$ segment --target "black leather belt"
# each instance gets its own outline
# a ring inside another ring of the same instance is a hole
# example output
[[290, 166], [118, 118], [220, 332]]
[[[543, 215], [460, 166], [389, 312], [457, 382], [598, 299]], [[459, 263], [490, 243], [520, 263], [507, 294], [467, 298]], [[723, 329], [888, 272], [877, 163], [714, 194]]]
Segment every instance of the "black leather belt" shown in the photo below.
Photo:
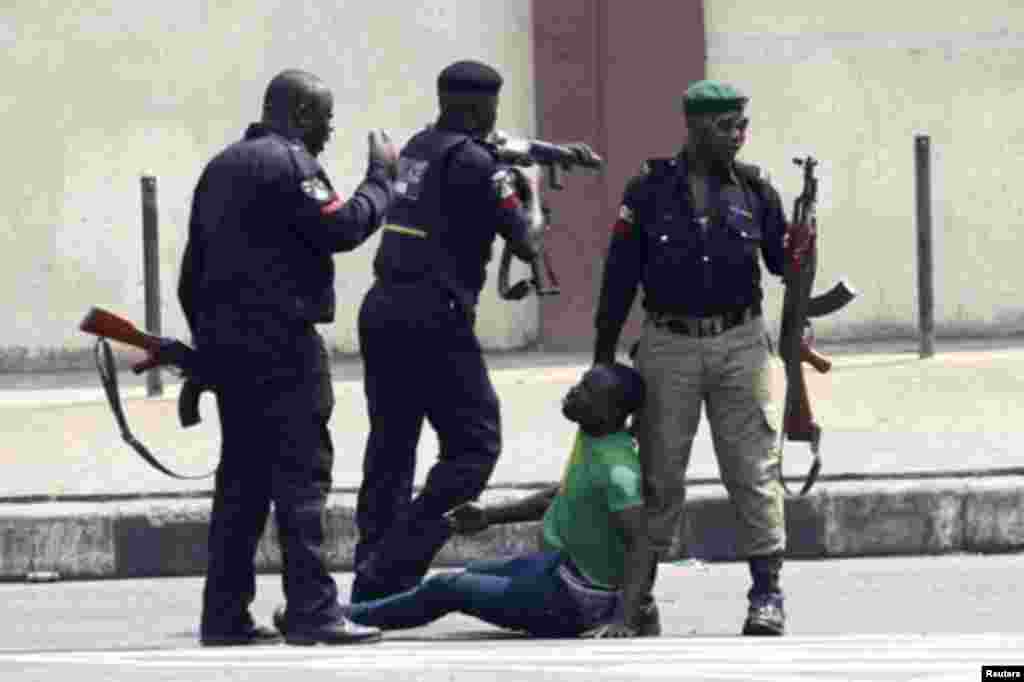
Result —
[[760, 317], [762, 313], [760, 304], [755, 304], [751, 306], [717, 315], [702, 317], [683, 316], [670, 313], [650, 313], [649, 317], [655, 326], [681, 335], [695, 337], [709, 337], [721, 334], [728, 330]]
[[377, 279], [382, 285], [392, 285], [405, 286], [422, 284], [429, 280], [429, 275], [422, 273], [391, 272], [377, 277]]

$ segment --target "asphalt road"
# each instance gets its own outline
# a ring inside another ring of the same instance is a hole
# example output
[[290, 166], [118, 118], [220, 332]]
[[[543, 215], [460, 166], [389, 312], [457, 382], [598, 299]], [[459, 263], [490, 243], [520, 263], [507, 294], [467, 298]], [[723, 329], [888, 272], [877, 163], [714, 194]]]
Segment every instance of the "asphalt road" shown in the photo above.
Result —
[[[307, 680], [422, 680], [428, 682], [463, 680], [706, 680], [886, 680], [942, 682], [981, 679], [981, 665], [1024, 665], [1024, 589], [1018, 585], [1024, 572], [1024, 555], [958, 556], [789, 562], [784, 573], [790, 634], [781, 639], [753, 640], [736, 636], [743, 615], [748, 578], [745, 563], [662, 565], [657, 590], [666, 635], [657, 639], [611, 642], [531, 640], [497, 630], [467, 617], [451, 616], [424, 628], [386, 634], [383, 644], [315, 649], [282, 646], [236, 649], [200, 649], [195, 641], [201, 579], [185, 579], [0, 585], [5, 617], [1, 620], [0, 677], [5, 680], [147, 680], [280, 680], [283, 674]], [[264, 620], [282, 599], [278, 576], [261, 576], [254, 614]], [[346, 595], [351, 576], [339, 573], [338, 580]]]

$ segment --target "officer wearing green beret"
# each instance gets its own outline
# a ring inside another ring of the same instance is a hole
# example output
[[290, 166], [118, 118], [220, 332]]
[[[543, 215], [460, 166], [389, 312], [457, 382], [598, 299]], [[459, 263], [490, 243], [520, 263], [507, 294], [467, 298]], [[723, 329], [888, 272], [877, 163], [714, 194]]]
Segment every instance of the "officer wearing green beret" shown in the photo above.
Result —
[[786, 220], [780, 197], [757, 168], [735, 161], [749, 127], [744, 112], [749, 99], [730, 84], [704, 79], [688, 87], [682, 102], [688, 134], [684, 148], [674, 157], [648, 160], [642, 173], [629, 182], [610, 238], [596, 318], [595, 364], [613, 363], [621, 330], [641, 285], [646, 318], [634, 360], [646, 383], [646, 399], [638, 430], [652, 545], [662, 557], [669, 553], [682, 521], [687, 467], [702, 408], [707, 412], [720, 473], [739, 520], [738, 550], [748, 558], [753, 582], [743, 634], [781, 635], [786, 625], [779, 578], [785, 546], [784, 493], [779, 480], [778, 432], [780, 417], [771, 379], [775, 358], [762, 316], [761, 257], [770, 274], [782, 276]]

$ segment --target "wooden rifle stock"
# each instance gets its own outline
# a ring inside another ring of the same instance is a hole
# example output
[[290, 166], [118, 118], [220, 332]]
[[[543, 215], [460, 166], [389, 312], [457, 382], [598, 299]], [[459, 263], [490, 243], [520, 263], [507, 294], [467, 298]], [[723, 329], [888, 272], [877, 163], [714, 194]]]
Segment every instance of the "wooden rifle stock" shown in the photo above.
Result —
[[[110, 405], [124, 440], [149, 464], [166, 475], [179, 479], [192, 480], [209, 477], [213, 472], [199, 476], [181, 475], [163, 465], [132, 433], [122, 406], [113, 356], [106, 338], [146, 351], [146, 359], [132, 366], [132, 370], [137, 374], [162, 365], [173, 364], [185, 371], [194, 370], [196, 352], [181, 341], [159, 337], [142, 331], [129, 321], [109, 311], [93, 306], [78, 326], [81, 331], [97, 336], [96, 351], [97, 366]], [[200, 395], [205, 387], [190, 380], [186, 380], [178, 399], [179, 418], [183, 426], [188, 427], [200, 422], [198, 407]]]
[[155, 355], [164, 341], [159, 337], [142, 331], [130, 321], [102, 308], [92, 307], [78, 327], [82, 331], [100, 337], [117, 341], [144, 351], [148, 354], [146, 359], [132, 366], [132, 372], [139, 374], [158, 365]]
[[[178, 368], [186, 379], [179, 395], [178, 407], [180, 420], [183, 426], [188, 427], [200, 422], [199, 401], [201, 393], [210, 387], [204, 380], [197, 352], [181, 340], [159, 337], [142, 331], [129, 321], [109, 311], [94, 306], [79, 325], [81, 331], [106, 339], [114, 340], [145, 351], [147, 355], [143, 361], [132, 365], [132, 372], [139, 374], [155, 367], [170, 365]], [[116, 414], [120, 407], [115, 407]]]
[[785, 436], [788, 441], [805, 442], [810, 444], [812, 451], [817, 452], [821, 435], [821, 428], [815, 421], [810, 403], [805, 377], [803, 373], [802, 364], [807, 363], [820, 373], [827, 373], [831, 368], [831, 360], [814, 350], [805, 341], [801, 341], [798, 360], [795, 367], [787, 367], [787, 403], [784, 422]]
[[158, 349], [161, 342], [160, 338], [142, 331], [129, 321], [113, 313], [98, 307], [93, 307], [87, 314], [79, 326], [81, 331], [105, 338], [118, 341], [145, 351], [150, 351]]
[[821, 428], [815, 423], [801, 364], [806, 363], [823, 375], [832, 369], [832, 360], [823, 355], [811, 346], [805, 338], [799, 341], [799, 363], [793, 374], [787, 373], [787, 377], [792, 376], [796, 384], [793, 391], [792, 404], [788, 406], [785, 415], [785, 431], [788, 440], [811, 443], [812, 449], [816, 450], [821, 436]]

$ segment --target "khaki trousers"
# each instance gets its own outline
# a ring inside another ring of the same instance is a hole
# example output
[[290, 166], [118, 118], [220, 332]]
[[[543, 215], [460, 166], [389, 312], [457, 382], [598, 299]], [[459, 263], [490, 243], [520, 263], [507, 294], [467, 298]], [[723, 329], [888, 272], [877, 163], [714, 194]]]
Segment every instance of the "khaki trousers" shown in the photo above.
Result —
[[635, 363], [646, 382], [646, 405], [638, 416], [638, 435], [652, 541], [661, 556], [670, 555], [683, 517], [687, 471], [693, 440], [698, 429], [702, 406], [706, 409], [720, 474], [738, 519], [740, 530], [737, 547], [742, 556], [756, 556], [785, 551], [784, 493], [779, 478], [778, 432], [781, 425], [781, 399], [773, 395], [772, 373], [782, 366], [773, 351], [761, 316], [714, 337], [689, 337], [656, 327], [649, 319], [645, 323]]

